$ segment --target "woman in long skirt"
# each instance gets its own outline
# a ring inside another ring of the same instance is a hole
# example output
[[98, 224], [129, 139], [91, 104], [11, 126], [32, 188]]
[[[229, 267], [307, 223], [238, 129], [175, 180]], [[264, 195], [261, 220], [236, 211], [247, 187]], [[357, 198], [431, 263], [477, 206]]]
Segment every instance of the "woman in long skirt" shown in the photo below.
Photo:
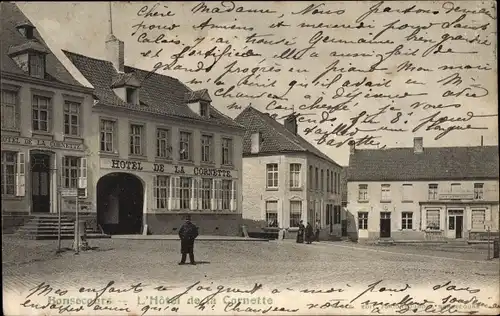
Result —
[[314, 236], [313, 228], [311, 224], [308, 221], [305, 231], [305, 239], [307, 244], [311, 244], [313, 240]]
[[304, 238], [305, 226], [303, 225], [303, 221], [301, 220], [299, 224], [299, 231], [298, 229], [296, 241], [298, 243], [302, 243], [304, 242]]

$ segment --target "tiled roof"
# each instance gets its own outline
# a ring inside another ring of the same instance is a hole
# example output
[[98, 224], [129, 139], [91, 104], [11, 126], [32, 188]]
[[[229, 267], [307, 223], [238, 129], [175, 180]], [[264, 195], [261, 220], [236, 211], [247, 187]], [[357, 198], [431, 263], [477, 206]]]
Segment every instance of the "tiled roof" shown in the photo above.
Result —
[[199, 101], [201, 100], [210, 102], [212, 101], [208, 93], [208, 90], [206, 89], [202, 89], [200, 90], [194, 91], [187, 93], [186, 98], [187, 102], [192, 101], [194, 102]]
[[291, 132], [283, 125], [278, 122], [267, 113], [261, 112], [249, 105], [237, 116], [235, 120], [246, 128], [243, 146], [243, 154], [251, 154], [251, 135], [256, 132], [260, 132], [262, 140], [260, 146], [259, 153], [270, 153], [301, 152], [308, 152], [331, 163], [339, 165], [302, 137]]
[[429, 180], [476, 179], [484, 178], [493, 179], [499, 179], [499, 161], [498, 146], [478, 146], [476, 147], [432, 147], [426, 148], [420, 153], [414, 153], [414, 148], [366, 149], [356, 149], [354, 153], [350, 155], [348, 174], [349, 181], [406, 181]]
[[111, 88], [117, 79], [121, 79], [112, 63], [108, 61], [93, 58], [70, 52], [64, 51], [66, 55], [76, 67], [95, 88], [94, 93], [100, 104], [127, 108], [135, 110], [170, 116], [186, 118], [200, 121], [204, 121], [210, 124], [214, 124], [243, 128], [229, 117], [223, 114], [212, 107], [210, 111], [210, 118], [205, 118], [198, 115], [191, 110], [187, 105], [185, 97], [187, 93], [192, 93], [192, 90], [175, 78], [131, 67], [125, 66], [123, 71], [127, 74], [132, 74], [142, 84], [139, 93], [140, 105], [129, 104], [120, 99]]
[[9, 55], [9, 50], [18, 49], [22, 46], [24, 48], [35, 45], [37, 49], [45, 49], [48, 53], [46, 56], [46, 80], [58, 82], [78, 86], [82, 86], [66, 69], [63, 65], [50, 50], [36, 29], [34, 31], [34, 36], [39, 43], [36, 44], [22, 36], [16, 28], [17, 25], [24, 23], [30, 23], [26, 16], [22, 12], [14, 3], [8, 2], [0, 2], [1, 10], [0, 55], [1, 71], [21, 75], [25, 75], [29, 78], [29, 75], [23, 71]]

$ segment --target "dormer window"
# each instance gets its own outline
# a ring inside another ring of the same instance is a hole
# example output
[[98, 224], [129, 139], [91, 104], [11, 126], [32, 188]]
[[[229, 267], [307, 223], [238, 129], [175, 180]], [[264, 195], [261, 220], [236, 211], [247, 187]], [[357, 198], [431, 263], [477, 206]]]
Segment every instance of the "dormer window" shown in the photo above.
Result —
[[126, 102], [130, 104], [138, 105], [139, 104], [138, 89], [130, 87], [127, 87], [126, 90]]
[[209, 107], [208, 103], [204, 102], [200, 102], [200, 116], [208, 118], [210, 117], [209, 114]]
[[43, 79], [45, 76], [45, 56], [41, 54], [35, 53], [30, 53], [29, 56], [29, 72], [30, 76]]

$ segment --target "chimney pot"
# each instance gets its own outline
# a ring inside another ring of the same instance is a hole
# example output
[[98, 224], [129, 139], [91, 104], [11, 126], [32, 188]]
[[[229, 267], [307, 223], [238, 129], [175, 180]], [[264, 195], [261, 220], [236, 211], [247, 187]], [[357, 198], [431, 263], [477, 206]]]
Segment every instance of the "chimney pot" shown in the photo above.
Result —
[[414, 153], [422, 153], [423, 151], [423, 138], [421, 137], [414, 137]]
[[260, 140], [261, 142], [260, 132], [256, 132], [251, 134], [251, 152], [252, 154], [256, 154], [259, 153], [260, 149]]
[[295, 135], [297, 135], [298, 129], [297, 121], [297, 117], [294, 112], [285, 119], [284, 123], [284, 127], [289, 131]]
[[348, 142], [348, 144], [350, 148], [350, 154], [354, 154], [355, 152], [355, 141], [352, 140]]

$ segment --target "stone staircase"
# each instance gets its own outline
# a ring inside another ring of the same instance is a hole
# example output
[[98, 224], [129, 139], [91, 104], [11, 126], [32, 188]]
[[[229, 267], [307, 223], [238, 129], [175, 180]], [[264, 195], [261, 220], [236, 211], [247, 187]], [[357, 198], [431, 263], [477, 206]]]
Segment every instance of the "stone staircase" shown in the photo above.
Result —
[[[58, 239], [58, 214], [44, 214], [42, 215], [35, 215], [16, 231], [15, 235], [27, 239]], [[74, 238], [74, 219], [67, 216], [61, 216], [61, 239], [70, 239]], [[105, 234], [97, 227], [92, 227], [92, 225], [87, 225], [86, 231], [87, 238], [106, 238], [111, 236]], [[82, 217], [82, 219], [87, 219], [86, 217]]]

